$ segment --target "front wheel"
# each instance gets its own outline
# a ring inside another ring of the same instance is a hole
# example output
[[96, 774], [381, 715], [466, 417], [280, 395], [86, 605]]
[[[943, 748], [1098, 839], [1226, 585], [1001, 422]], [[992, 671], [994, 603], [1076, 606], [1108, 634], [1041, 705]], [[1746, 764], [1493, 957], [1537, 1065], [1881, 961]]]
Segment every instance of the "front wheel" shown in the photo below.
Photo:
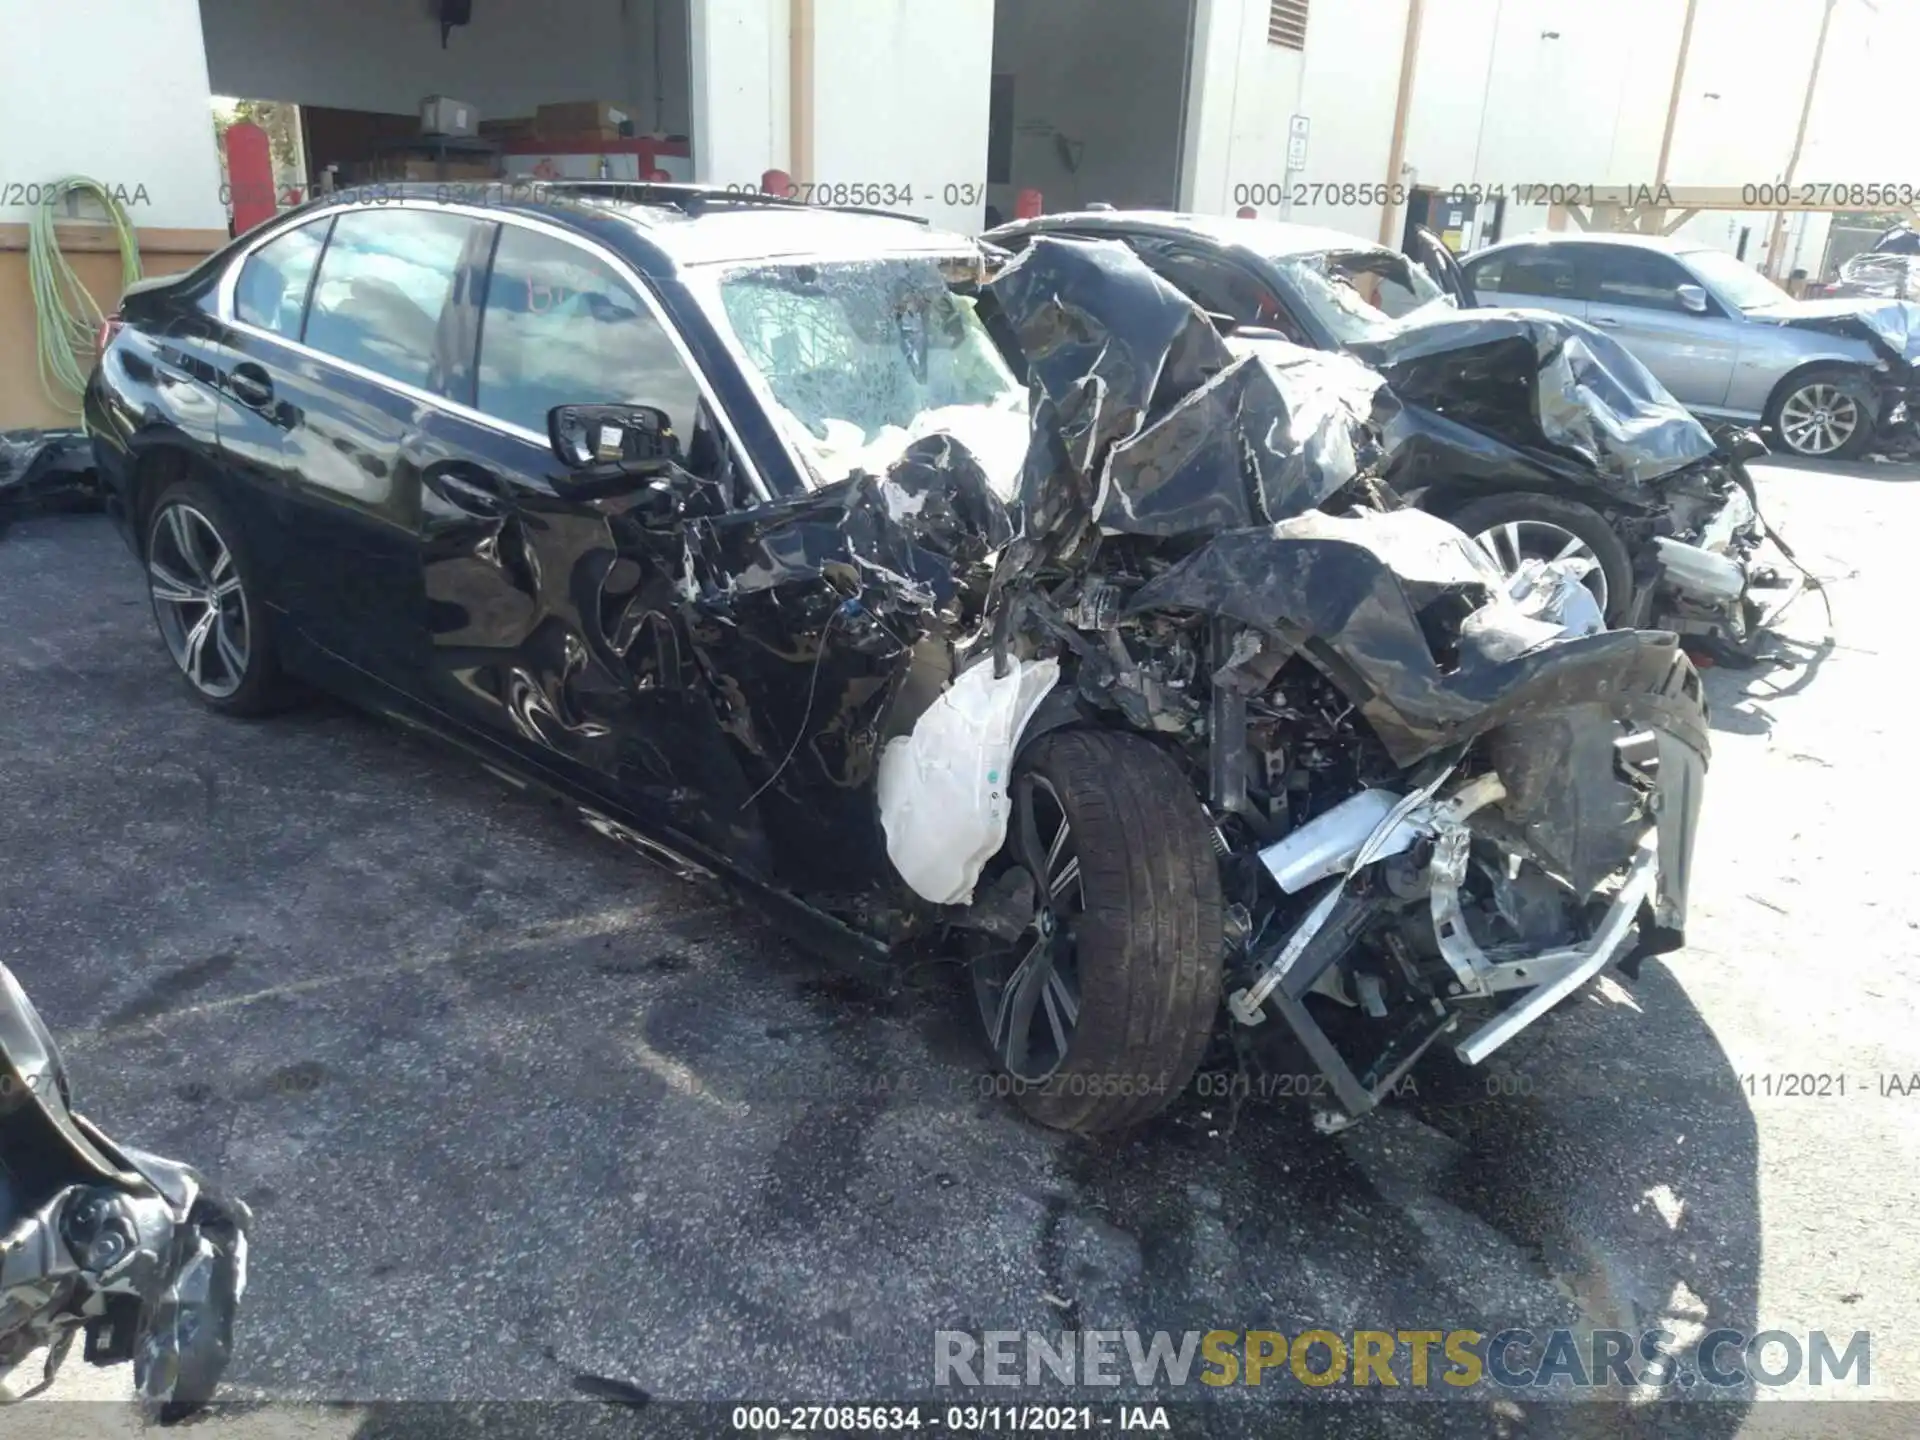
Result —
[[1009, 839], [1003, 858], [1032, 878], [1033, 918], [1015, 944], [973, 959], [973, 980], [983, 1024], [1008, 1092], [1029, 1116], [1053, 1128], [1090, 1134], [1139, 1123], [1169, 1106], [1195, 1073], [1218, 1014], [1222, 945], [1222, 905], [1218, 868], [1204, 812], [1178, 765], [1139, 737], [1096, 731], [1065, 731], [1043, 736], [1025, 752], [1014, 775]]
[[1585, 582], [1610, 626], [1620, 627], [1631, 608], [1634, 588], [1631, 561], [1624, 544], [1603, 515], [1581, 503], [1534, 492], [1515, 492], [1492, 495], [1469, 503], [1445, 518], [1472, 537], [1510, 579], [1528, 558], [1546, 561], [1576, 559], [1589, 562]]
[[1790, 382], [1774, 397], [1766, 419], [1786, 450], [1808, 459], [1849, 459], [1860, 453], [1875, 432], [1874, 398], [1871, 386], [1858, 371], [1840, 365], [1813, 368]]

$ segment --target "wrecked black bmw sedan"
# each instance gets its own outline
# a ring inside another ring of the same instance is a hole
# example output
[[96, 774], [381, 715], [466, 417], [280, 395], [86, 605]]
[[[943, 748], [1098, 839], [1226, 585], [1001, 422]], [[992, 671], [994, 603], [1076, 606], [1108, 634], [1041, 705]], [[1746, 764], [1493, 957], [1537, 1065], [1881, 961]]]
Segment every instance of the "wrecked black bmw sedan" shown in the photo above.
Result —
[[[976, 244], [907, 219], [665, 186], [566, 186], [468, 203], [408, 194], [374, 208], [342, 197], [293, 212], [186, 275], [138, 289], [89, 389], [88, 420], [115, 512], [147, 569], [160, 634], [192, 693], [219, 711], [260, 713], [299, 677], [452, 738], [504, 772], [565, 795], [592, 825], [687, 873], [720, 877], [841, 953], [891, 967], [925, 951], [965, 959], [985, 1038], [1021, 1107], [1050, 1126], [1097, 1132], [1141, 1121], [1172, 1103], [1220, 1027], [1280, 1023], [1328, 1077], [1331, 1128], [1361, 1117], [1436, 1042], [1477, 1063], [1597, 974], [1679, 945], [1707, 745], [1699, 680], [1671, 633], [1602, 629], [1577, 575], [1542, 561], [1509, 579], [1461, 530], [1402, 502], [1383, 478], [1404, 449], [1393, 393], [1353, 358], [1292, 347], [1236, 355], [1204, 313], [1119, 246], [1045, 240], [994, 276]], [[1343, 1049], [1322, 1023], [1333, 1009], [1361, 1022]]]

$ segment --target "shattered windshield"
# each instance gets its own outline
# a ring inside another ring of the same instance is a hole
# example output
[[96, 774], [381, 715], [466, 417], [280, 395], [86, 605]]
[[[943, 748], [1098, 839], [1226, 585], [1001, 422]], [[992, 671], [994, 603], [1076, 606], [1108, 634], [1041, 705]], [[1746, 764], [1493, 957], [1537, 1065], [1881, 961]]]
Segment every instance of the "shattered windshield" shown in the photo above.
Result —
[[1305, 305], [1342, 345], [1383, 338], [1407, 317], [1430, 306], [1450, 307], [1451, 302], [1431, 276], [1401, 255], [1387, 251], [1353, 251], [1279, 257], [1275, 262]]
[[821, 483], [833, 483], [861, 468], [878, 474], [916, 438], [943, 431], [954, 435], [973, 452], [1002, 496], [1011, 496], [1027, 446], [1027, 396], [979, 320], [973, 298], [953, 292], [940, 264], [932, 258], [898, 258], [874, 261], [765, 265], [726, 272], [718, 285], [719, 310], [727, 328], [771, 403], [775, 419]]

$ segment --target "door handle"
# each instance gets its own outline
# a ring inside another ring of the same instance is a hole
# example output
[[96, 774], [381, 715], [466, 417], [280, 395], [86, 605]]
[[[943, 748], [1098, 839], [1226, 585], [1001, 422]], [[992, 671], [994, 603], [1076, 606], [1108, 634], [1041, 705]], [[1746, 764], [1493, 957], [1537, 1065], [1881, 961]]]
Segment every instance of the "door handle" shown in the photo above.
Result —
[[1589, 316], [1590, 323], [1604, 327], [1616, 327], [1621, 323], [1617, 318], [1602, 316]]
[[456, 463], [428, 468], [422, 475], [423, 486], [452, 508], [470, 517], [496, 519], [506, 514], [509, 508], [507, 496], [503, 486], [490, 472], [468, 465]]
[[272, 404], [274, 395], [272, 383], [265, 370], [253, 362], [246, 362], [234, 367], [228, 376], [228, 388], [237, 399], [251, 408], [263, 410]]

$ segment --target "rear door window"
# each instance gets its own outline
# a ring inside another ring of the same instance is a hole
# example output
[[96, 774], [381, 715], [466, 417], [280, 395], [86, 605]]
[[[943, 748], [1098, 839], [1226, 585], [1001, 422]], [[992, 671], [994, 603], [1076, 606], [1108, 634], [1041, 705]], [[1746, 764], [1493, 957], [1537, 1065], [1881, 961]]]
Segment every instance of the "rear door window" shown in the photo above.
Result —
[[311, 279], [333, 220], [330, 216], [293, 229], [255, 250], [244, 262], [233, 295], [235, 319], [290, 339], [299, 339]]
[[430, 388], [437, 338], [463, 251], [481, 220], [420, 210], [396, 209], [352, 211], [338, 217], [320, 264], [303, 338], [306, 345], [394, 380], [420, 388]]
[[1476, 293], [1542, 297], [1568, 301], [1584, 299], [1572, 252], [1568, 249], [1539, 246], [1527, 246], [1490, 256], [1469, 267], [1469, 277]]
[[616, 403], [653, 405], [665, 411], [684, 444], [693, 434], [701, 396], [697, 381], [681, 357], [667, 329], [643, 298], [602, 259], [573, 243], [509, 223], [502, 228], [492, 265], [482, 316], [476, 406], [484, 413], [544, 436], [549, 409], [564, 404]]

